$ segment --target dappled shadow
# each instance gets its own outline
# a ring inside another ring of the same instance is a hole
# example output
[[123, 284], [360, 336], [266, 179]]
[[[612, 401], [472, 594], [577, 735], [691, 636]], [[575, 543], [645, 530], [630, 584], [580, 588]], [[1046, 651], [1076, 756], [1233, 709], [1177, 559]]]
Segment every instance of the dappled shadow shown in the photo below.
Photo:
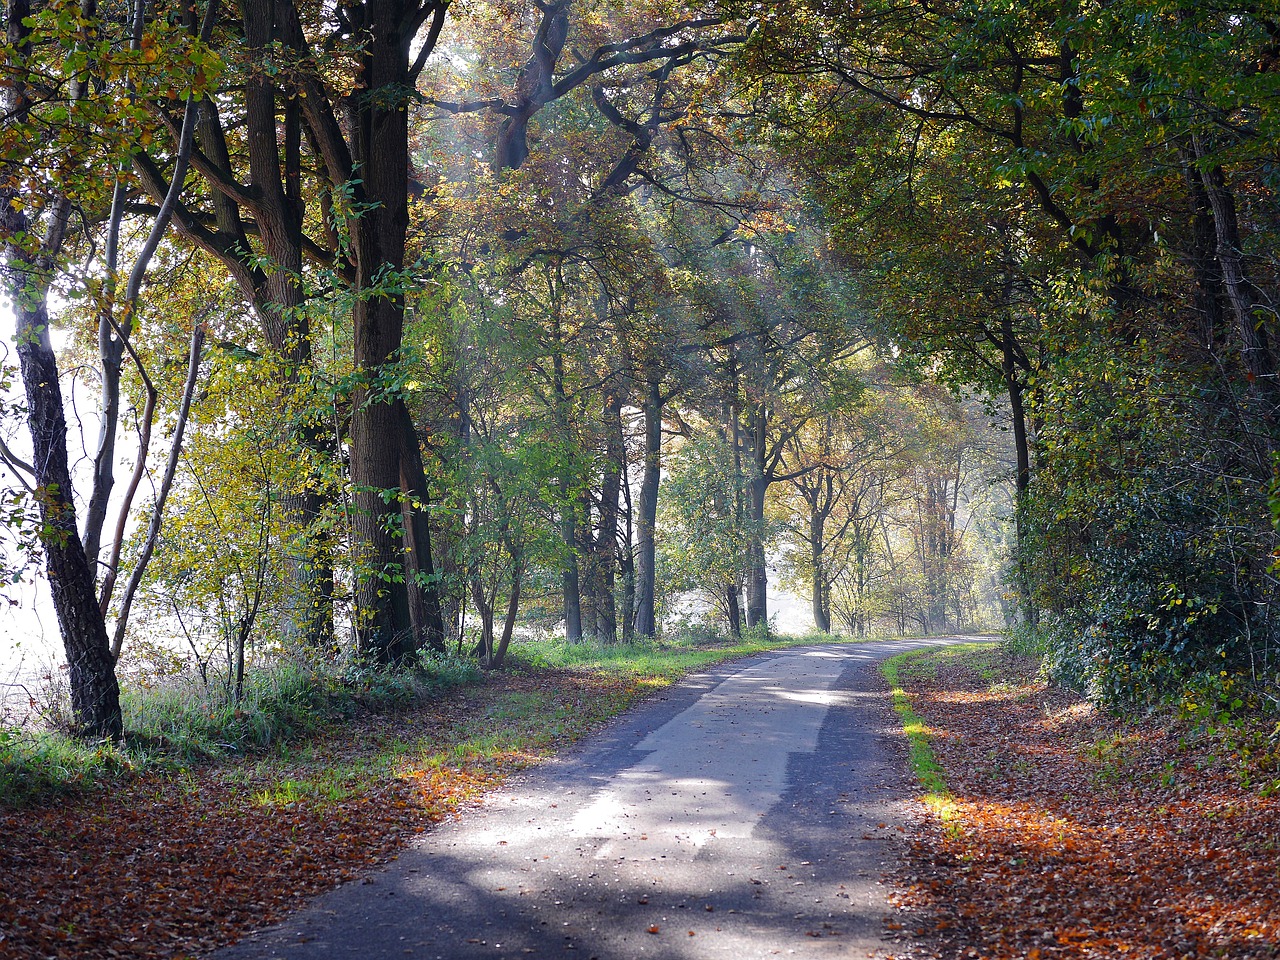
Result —
[[224, 960], [253, 957], [512, 957], [545, 956], [694, 958], [763, 956], [773, 952], [812, 957], [863, 955], [878, 944], [886, 909], [877, 882], [896, 832], [889, 801], [903, 789], [886, 743], [884, 694], [871, 692], [871, 650], [809, 653], [810, 662], [828, 660], [825, 682], [789, 684], [779, 676], [793, 667], [803, 673], [805, 656], [755, 663], [734, 675], [735, 682], [709, 688], [698, 702], [682, 703], [660, 724], [615, 732], [613, 749], [494, 797], [471, 823], [449, 825], [367, 883], [349, 885], [322, 899], [293, 922], [218, 954]]

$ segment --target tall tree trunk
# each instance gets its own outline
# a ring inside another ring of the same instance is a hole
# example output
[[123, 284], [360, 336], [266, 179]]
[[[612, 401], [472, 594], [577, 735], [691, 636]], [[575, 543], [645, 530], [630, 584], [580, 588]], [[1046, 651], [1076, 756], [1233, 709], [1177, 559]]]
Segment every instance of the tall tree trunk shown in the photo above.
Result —
[[623, 403], [619, 395], [611, 395], [606, 402], [604, 414], [605, 446], [605, 466], [602, 479], [599, 518], [593, 546], [593, 604], [596, 620], [596, 635], [602, 642], [613, 643], [617, 641], [617, 614], [614, 594], [619, 528], [619, 504], [625, 455], [625, 450], [621, 415]]
[[624, 445], [623, 469], [620, 486], [623, 499], [623, 522], [618, 549], [618, 565], [622, 583], [621, 618], [622, 640], [623, 644], [632, 642], [635, 634], [636, 579], [633, 512], [628, 463]]
[[752, 472], [748, 480], [749, 499], [748, 505], [752, 531], [748, 554], [747, 599], [747, 626], [768, 625], [767, 592], [767, 567], [763, 539], [765, 493], [767, 486], [765, 467], [767, 428], [767, 412], [762, 401], [750, 406], [747, 428], [748, 438], [751, 445]]
[[399, 404], [401, 418], [400, 483], [404, 494], [401, 505], [401, 521], [403, 525], [408, 564], [406, 579], [415, 646], [425, 646], [434, 651], [443, 652], [445, 648], [445, 629], [438, 582], [433, 562], [428, 512], [429, 492], [417, 435], [407, 405], [401, 400]]
[[400, 289], [408, 222], [408, 99], [413, 88], [408, 59], [412, 33], [409, 27], [417, 5], [400, 0], [370, 0], [364, 8], [367, 21], [358, 86], [351, 98], [352, 165], [360, 179], [357, 213], [349, 221], [355, 277], [355, 301], [353, 309], [354, 367], [361, 384], [354, 393], [351, 427], [351, 478], [355, 490], [353, 522], [357, 560], [362, 569], [355, 593], [359, 648], [364, 655], [383, 664], [399, 661], [413, 649], [413, 627], [404, 575], [400, 508], [395, 496], [401, 490], [402, 400], [370, 386], [396, 358], [403, 338], [404, 302]]
[[634, 632], [639, 638], [650, 639], [656, 635], [655, 603], [656, 587], [656, 520], [661, 468], [662, 412], [663, 405], [657, 371], [650, 371], [651, 379], [647, 382], [643, 404], [645, 426], [644, 463], [640, 494], [640, 507], [637, 522], [636, 602], [634, 621]]
[[[74, 721], [83, 735], [119, 739], [123, 732], [119, 690], [103, 614], [97, 602], [94, 574], [79, 536], [67, 450], [67, 428], [56, 360], [48, 334], [48, 319], [43, 291], [32, 287], [45, 285], [36, 277], [26, 277], [13, 260], [20, 255], [11, 247], [9, 268], [17, 322], [18, 355], [28, 408], [28, 424], [32, 439], [35, 486], [42, 522], [41, 539], [50, 591], [67, 659]], [[8, 199], [0, 193], [0, 204], [9, 209]]]
[[[67, 426], [56, 358], [49, 334], [47, 298], [71, 212], [71, 202], [63, 195], [53, 201], [38, 254], [29, 247], [34, 231], [12, 170], [1, 170], [6, 176], [0, 189], [0, 239], [4, 244], [2, 267], [5, 287], [16, 319], [15, 338], [27, 405], [27, 418], [32, 445], [35, 491], [42, 522], [41, 539], [51, 594], [68, 663], [73, 718], [82, 735], [119, 739], [123, 732], [119, 690], [103, 614], [97, 602], [94, 558], [87, 557], [78, 529], [67, 447]], [[20, 56], [30, 55], [29, 0], [7, 0], [5, 7], [6, 44]], [[0, 106], [9, 120], [21, 122], [29, 118], [28, 90], [19, 73], [0, 88]]]
[[1005, 309], [1002, 318], [1002, 373], [1009, 401], [1016, 461], [1014, 514], [1016, 585], [1023, 619], [1030, 624], [1038, 623], [1039, 614], [1031, 595], [1030, 585], [1025, 572], [1025, 515], [1031, 476], [1030, 454], [1026, 411], [1024, 401], [1024, 386], [1018, 372], [1014, 350], [1014, 336], [1011, 313]]
[[523, 552], [520, 548], [508, 543], [508, 548], [511, 560], [511, 583], [501, 637], [496, 647], [492, 649], [488, 665], [494, 669], [500, 668], [504, 661], [512, 637], [519, 608], [524, 569]]
[[[254, 215], [260, 246], [261, 278], [248, 290], [264, 334], [281, 367], [281, 384], [287, 409], [296, 406], [298, 390], [312, 367], [311, 339], [303, 285], [303, 199], [301, 195], [301, 114], [297, 98], [283, 95], [271, 74], [256, 70], [244, 90], [249, 176], [256, 193]], [[332, 640], [333, 563], [327, 538], [315, 533], [326, 502], [317, 483], [287, 491], [281, 509], [293, 542], [286, 547], [287, 609], [285, 628], [301, 644], [321, 649]], [[246, 0], [241, 7], [246, 42], [255, 57], [263, 57], [294, 26], [282, 15], [275, 0]], [[333, 457], [327, 431], [305, 421], [292, 424], [293, 439], [311, 458], [324, 459]], [[221, 129], [205, 128], [216, 156], [225, 150]]]
[[[1213, 214], [1218, 262], [1221, 268], [1223, 289], [1235, 320], [1243, 359], [1248, 377], [1263, 402], [1262, 416], [1268, 426], [1268, 445], [1274, 447], [1276, 440], [1273, 435], [1280, 407], [1280, 384], [1277, 380], [1276, 364], [1266, 327], [1257, 313], [1257, 298], [1246, 274], [1234, 198], [1226, 184], [1221, 166], [1216, 165], [1203, 172], [1202, 183]], [[1197, 158], [1203, 160], [1208, 154], [1199, 134], [1192, 134]]]
[[811, 607], [816, 629], [823, 633], [831, 633], [831, 626], [829, 608], [827, 604], [828, 588], [824, 559], [824, 535], [825, 517], [816, 510], [811, 513], [809, 534], [811, 573]]
[[599, 638], [599, 609], [603, 572], [599, 566], [596, 548], [596, 536], [593, 531], [591, 490], [583, 486], [577, 499], [577, 512], [579, 519], [577, 548], [575, 552], [579, 560], [580, 586], [580, 611], [583, 635], [594, 640]]
[[569, 643], [579, 643], [583, 638], [582, 627], [580, 577], [580, 569], [578, 557], [578, 528], [577, 505], [570, 492], [569, 480], [562, 482], [561, 493], [564, 500], [563, 514], [561, 523], [563, 539], [568, 553], [562, 573], [563, 616], [565, 621], [566, 639]]
[[1212, 353], [1217, 351], [1224, 327], [1224, 313], [1222, 303], [1221, 272], [1217, 264], [1217, 237], [1213, 212], [1202, 174], [1196, 166], [1193, 151], [1180, 150], [1191, 203], [1192, 227], [1192, 264], [1196, 283], [1195, 302], [1201, 318], [1200, 337], [1203, 346]]

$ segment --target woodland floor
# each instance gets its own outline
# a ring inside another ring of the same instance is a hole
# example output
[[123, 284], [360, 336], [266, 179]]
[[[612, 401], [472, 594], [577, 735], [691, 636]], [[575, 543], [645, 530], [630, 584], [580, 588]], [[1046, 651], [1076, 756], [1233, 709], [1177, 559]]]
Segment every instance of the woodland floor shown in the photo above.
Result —
[[[1241, 783], [1240, 765], [1223, 741], [1185, 726], [1120, 722], [1032, 679], [1034, 664], [1001, 656], [982, 668], [945, 656], [934, 672], [902, 671], [915, 708], [927, 721], [954, 800], [948, 819], [922, 818], [895, 881], [898, 912], [886, 930], [899, 958], [1234, 958], [1280, 958], [1280, 796]], [[21, 810], [0, 811], [0, 958], [140, 958], [198, 956], [280, 918], [314, 895], [393, 857], [407, 840], [465, 804], [506, 774], [548, 755], [556, 744], [587, 732], [640, 692], [636, 683], [570, 670], [502, 675], [409, 712], [365, 716], [281, 754], [137, 779], [115, 789]]]
[[[203, 954], [283, 917], [309, 898], [392, 858], [407, 840], [471, 800], [503, 776], [547, 755], [557, 743], [586, 733], [637, 693], [635, 683], [582, 672], [548, 669], [534, 674], [491, 674], [485, 682], [411, 711], [360, 717], [282, 755], [195, 768], [177, 775], [143, 777], [112, 790], [26, 809], [0, 811], [0, 959], [184, 957]], [[522, 724], [521, 715], [536, 715], [535, 724]]]
[[1270, 758], [1251, 757], [1252, 784], [1229, 737], [1166, 718], [1127, 722], [1098, 713], [1073, 695], [1035, 680], [1036, 663], [992, 650], [985, 665], [943, 656], [936, 669], [900, 673], [914, 708], [924, 719], [955, 803], [944, 816], [930, 814], [920, 826], [897, 878], [899, 916], [892, 924], [899, 957], [1028, 958], [1229, 958], [1239, 960], [1280, 957], [1280, 793], [1273, 736]]

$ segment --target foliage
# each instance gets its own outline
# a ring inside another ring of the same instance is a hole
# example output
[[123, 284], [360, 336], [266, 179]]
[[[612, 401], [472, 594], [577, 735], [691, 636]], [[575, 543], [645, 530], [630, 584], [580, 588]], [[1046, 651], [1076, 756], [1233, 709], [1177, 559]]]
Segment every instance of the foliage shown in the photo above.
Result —
[[711, 433], [683, 444], [671, 459], [660, 514], [660, 554], [666, 565], [668, 589], [678, 592], [696, 590], [713, 604], [727, 618], [750, 567], [749, 549], [753, 540], [769, 538], [749, 516], [746, 505], [750, 480], [734, 462], [734, 453], [724, 438]]
[[1023, 563], [1039, 586], [1050, 659], [1057, 676], [1089, 687], [1097, 696], [1114, 703], [1168, 694], [1195, 674], [1224, 669], [1262, 684], [1274, 683], [1276, 649], [1266, 611], [1275, 587], [1261, 560], [1270, 551], [1271, 535], [1262, 522], [1267, 510], [1261, 479], [1249, 479], [1250, 464], [1240, 460], [1230, 413], [1222, 413], [1208, 421], [1185, 371], [1160, 360], [1145, 343], [1130, 349], [1111, 343], [1085, 346], [1062, 362], [1059, 376], [1041, 382], [1044, 403], [1052, 403], [1058, 416], [1047, 422], [1041, 438], [1046, 455], [1026, 514], [1029, 552]]
[[[1006, 9], [939, 6], [905, 18], [893, 3], [862, 4], [856, 17], [839, 16], [822, 4], [766, 11], [743, 56], [744, 76], [770, 101], [779, 144], [828, 213], [834, 244], [877, 295], [874, 326], [923, 374], [981, 391], [1007, 409], [1014, 442], [1017, 546], [1007, 580], [1022, 618], [1042, 621], [1052, 663], [1099, 698], [1116, 703], [1159, 697], [1217, 663], [1264, 693], [1276, 685], [1275, 577], [1266, 567], [1275, 543], [1259, 493], [1269, 483], [1276, 440], [1276, 300], [1274, 176], [1261, 152], [1274, 147], [1273, 24], [1258, 12], [1234, 16], [1212, 8], [1121, 2], [1071, 18], [1041, 3]], [[938, 595], [925, 568], [921, 608]]]

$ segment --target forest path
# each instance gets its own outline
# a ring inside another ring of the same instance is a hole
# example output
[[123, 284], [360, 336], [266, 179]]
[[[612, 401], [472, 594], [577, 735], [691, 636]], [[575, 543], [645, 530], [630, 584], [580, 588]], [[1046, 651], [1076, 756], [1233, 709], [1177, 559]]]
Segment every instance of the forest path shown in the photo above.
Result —
[[323, 896], [293, 918], [213, 955], [218, 960], [270, 958], [444, 958], [448, 960], [538, 957], [654, 958], [855, 957], [876, 955], [888, 908], [879, 879], [912, 788], [876, 662], [907, 649], [950, 641], [928, 641], [819, 645], [763, 654], [687, 678], [556, 761], [512, 780], [464, 818], [432, 830], [385, 869]]

